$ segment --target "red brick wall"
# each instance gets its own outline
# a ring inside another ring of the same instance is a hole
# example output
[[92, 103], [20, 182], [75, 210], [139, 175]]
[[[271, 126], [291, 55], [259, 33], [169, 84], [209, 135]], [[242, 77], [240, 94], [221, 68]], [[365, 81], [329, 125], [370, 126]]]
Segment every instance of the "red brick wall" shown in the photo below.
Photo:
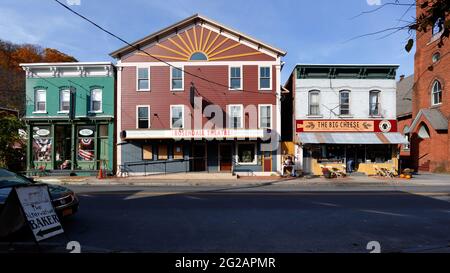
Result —
[[[414, 118], [421, 109], [434, 107], [438, 109], [450, 120], [450, 39], [445, 39], [442, 47], [438, 47], [439, 38], [433, 41], [431, 28], [425, 33], [419, 31], [416, 35], [415, 74], [414, 77], [415, 83], [413, 95], [413, 116]], [[415, 161], [418, 167], [426, 167], [429, 163], [430, 171], [443, 171], [445, 167], [447, 171], [450, 171], [450, 149], [449, 145], [450, 139], [448, 132], [437, 132], [424, 120], [430, 131], [431, 139], [419, 140], [416, 135], [420, 127], [418, 125], [414, 130], [411, 154]], [[436, 79], [439, 80], [442, 86], [442, 104], [437, 106], [431, 106], [431, 92], [433, 83]], [[438, 62], [432, 63], [432, 57], [436, 52], [440, 52], [441, 58]], [[422, 13], [419, 2], [416, 11], [418, 17]]]
[[[203, 98], [213, 104], [220, 105], [225, 112], [228, 104], [243, 104], [244, 108], [248, 105], [269, 104], [273, 104], [272, 109], [275, 113], [276, 97], [276, 67], [272, 66], [272, 90], [268, 91], [258, 91], [258, 65], [243, 65], [243, 91], [232, 91], [228, 90], [228, 66], [223, 65], [205, 66], [198, 66], [186, 64], [184, 67], [185, 71], [208, 79], [212, 81], [220, 83], [226, 86], [220, 86], [197, 78], [185, 73], [184, 78], [184, 91], [170, 91], [170, 71], [168, 66], [152, 66], [150, 74], [151, 92], [136, 91], [136, 67], [124, 67], [122, 73], [121, 98], [122, 105], [121, 109], [122, 113], [121, 130], [136, 129], [136, 105], [150, 105], [151, 113], [151, 129], [170, 129], [170, 105], [177, 104], [184, 104], [185, 108], [190, 108], [193, 114], [193, 110], [190, 104], [189, 95], [190, 83], [193, 82], [198, 92]], [[276, 120], [274, 113], [272, 119], [274, 129]], [[246, 118], [245, 127], [249, 128], [248, 118], [244, 115]], [[203, 125], [207, 122], [208, 118], [203, 118]], [[185, 119], [190, 118], [185, 113]], [[157, 116], [153, 116], [156, 112]]]

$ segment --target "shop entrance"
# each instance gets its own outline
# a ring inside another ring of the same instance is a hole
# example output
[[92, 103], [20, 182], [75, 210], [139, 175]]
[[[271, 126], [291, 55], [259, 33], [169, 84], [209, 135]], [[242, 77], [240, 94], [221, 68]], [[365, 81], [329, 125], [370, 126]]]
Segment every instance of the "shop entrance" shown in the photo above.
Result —
[[270, 151], [267, 151], [263, 152], [263, 171], [266, 172], [271, 172], [272, 170], [272, 153]]
[[232, 168], [232, 145], [230, 144], [219, 144], [219, 153], [220, 171], [223, 172], [231, 172]]
[[72, 143], [71, 142], [71, 125], [55, 125], [55, 131], [54, 135], [55, 139], [55, 164], [54, 169], [59, 170], [71, 170], [71, 159], [72, 155], [71, 148]]
[[195, 144], [191, 147], [193, 147], [193, 158], [192, 171], [197, 172], [201, 172], [206, 170], [206, 144]]

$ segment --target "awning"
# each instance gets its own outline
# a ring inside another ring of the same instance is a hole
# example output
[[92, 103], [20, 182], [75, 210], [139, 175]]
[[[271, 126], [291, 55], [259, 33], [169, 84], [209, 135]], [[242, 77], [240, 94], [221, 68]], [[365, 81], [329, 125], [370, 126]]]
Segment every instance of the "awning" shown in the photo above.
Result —
[[402, 134], [398, 133], [297, 133], [297, 142], [304, 144], [409, 144], [405, 138]]

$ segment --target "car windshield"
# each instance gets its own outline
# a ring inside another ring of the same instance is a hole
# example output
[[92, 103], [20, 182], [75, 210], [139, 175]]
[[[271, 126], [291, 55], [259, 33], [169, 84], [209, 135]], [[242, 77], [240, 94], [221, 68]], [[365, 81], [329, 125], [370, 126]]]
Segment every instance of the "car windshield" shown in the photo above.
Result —
[[17, 186], [19, 185], [30, 184], [31, 182], [24, 177], [21, 176], [7, 170], [3, 169], [0, 168], [0, 188]]

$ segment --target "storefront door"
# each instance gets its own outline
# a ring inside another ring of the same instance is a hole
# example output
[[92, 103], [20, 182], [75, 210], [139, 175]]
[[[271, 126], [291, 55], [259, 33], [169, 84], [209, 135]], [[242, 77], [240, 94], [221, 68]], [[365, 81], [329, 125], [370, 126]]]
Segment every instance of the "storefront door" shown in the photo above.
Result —
[[270, 151], [266, 151], [262, 154], [264, 155], [263, 162], [263, 171], [266, 172], [271, 172], [272, 170], [272, 153]]
[[194, 144], [193, 147], [193, 171], [198, 172], [205, 171], [206, 169], [206, 144]]
[[219, 151], [220, 171], [225, 172], [230, 172], [232, 168], [232, 145], [230, 144], [219, 144]]

